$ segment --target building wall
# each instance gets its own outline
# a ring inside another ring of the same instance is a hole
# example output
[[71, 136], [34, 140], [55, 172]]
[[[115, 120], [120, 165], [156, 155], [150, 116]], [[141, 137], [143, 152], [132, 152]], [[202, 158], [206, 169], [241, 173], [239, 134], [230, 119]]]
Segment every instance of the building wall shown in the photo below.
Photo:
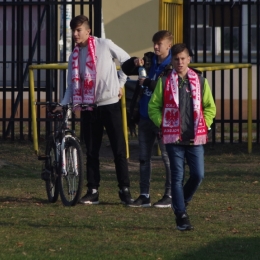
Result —
[[103, 18], [104, 22], [105, 36], [113, 41], [127, 52], [128, 52], [130, 56], [138, 56], [142, 57], [145, 52], [153, 50], [153, 46], [152, 39], [153, 34], [158, 31], [159, 4], [159, 0], [133, 0], [129, 1], [125, 0], [103, 0], [102, 3]]

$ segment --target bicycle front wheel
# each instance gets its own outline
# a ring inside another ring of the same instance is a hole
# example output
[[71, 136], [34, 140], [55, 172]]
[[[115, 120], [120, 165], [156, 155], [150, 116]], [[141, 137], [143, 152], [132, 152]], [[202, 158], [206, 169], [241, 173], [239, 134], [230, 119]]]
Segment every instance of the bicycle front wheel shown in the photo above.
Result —
[[59, 185], [61, 200], [65, 206], [73, 206], [78, 203], [79, 198], [80, 200], [82, 190], [83, 182], [83, 154], [79, 142], [72, 137], [67, 137], [65, 142], [64, 149], [61, 153], [62, 157], [62, 166], [63, 170], [61, 172], [59, 176]]
[[46, 154], [47, 158], [45, 162], [45, 171], [48, 176], [45, 181], [46, 186], [46, 190], [49, 202], [54, 203], [57, 201], [59, 193], [58, 180], [58, 176], [56, 170], [56, 165], [55, 152], [56, 154], [55, 148], [55, 144], [52, 138], [51, 138], [47, 141], [46, 150]]

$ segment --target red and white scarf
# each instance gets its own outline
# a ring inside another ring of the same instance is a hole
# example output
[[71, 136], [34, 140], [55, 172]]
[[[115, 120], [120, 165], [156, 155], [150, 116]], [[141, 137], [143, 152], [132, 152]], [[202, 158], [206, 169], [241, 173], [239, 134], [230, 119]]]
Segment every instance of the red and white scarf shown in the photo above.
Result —
[[[178, 75], [174, 69], [171, 74], [167, 78], [165, 83], [164, 98], [164, 105], [162, 123], [162, 131], [163, 141], [165, 144], [170, 143], [176, 143], [181, 140], [181, 122], [179, 104], [179, 98]], [[194, 127], [194, 145], [199, 145], [207, 143], [207, 128], [203, 114], [202, 109], [202, 102], [200, 81], [198, 76], [193, 70], [189, 69], [187, 74], [191, 88], [191, 92], [193, 103]]]
[[84, 76], [84, 80], [80, 80], [79, 55], [79, 45], [75, 46], [72, 56], [72, 78], [73, 98], [73, 104], [77, 104], [84, 103], [90, 104], [94, 103], [95, 97], [96, 74], [96, 57], [95, 53], [96, 51], [95, 40], [93, 36], [89, 36], [88, 41], [88, 45], [87, 43], [88, 49], [86, 59], [85, 69]]

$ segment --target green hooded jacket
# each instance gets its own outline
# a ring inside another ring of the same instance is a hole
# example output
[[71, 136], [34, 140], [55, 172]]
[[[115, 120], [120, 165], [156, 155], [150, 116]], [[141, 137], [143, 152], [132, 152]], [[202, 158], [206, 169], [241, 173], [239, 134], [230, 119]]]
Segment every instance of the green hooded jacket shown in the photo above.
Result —
[[[150, 118], [154, 123], [156, 126], [160, 127], [162, 123], [162, 119], [163, 103], [164, 88], [162, 85], [162, 79], [160, 78], [157, 82], [157, 84], [148, 105], [148, 113]], [[205, 78], [204, 82], [203, 91], [202, 96], [203, 94], [202, 102], [203, 112], [204, 118], [206, 122], [207, 127], [210, 128], [211, 124], [212, 124], [216, 114], [216, 107], [207, 79]]]

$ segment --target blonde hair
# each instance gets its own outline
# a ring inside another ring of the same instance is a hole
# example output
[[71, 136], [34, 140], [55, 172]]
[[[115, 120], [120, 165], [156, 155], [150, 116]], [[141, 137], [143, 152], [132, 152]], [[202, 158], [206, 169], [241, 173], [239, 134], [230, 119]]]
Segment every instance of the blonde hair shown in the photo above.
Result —
[[152, 41], [155, 43], [157, 43], [162, 40], [164, 39], [168, 39], [172, 44], [173, 38], [173, 36], [171, 32], [167, 30], [163, 30], [159, 31], [153, 35]]

